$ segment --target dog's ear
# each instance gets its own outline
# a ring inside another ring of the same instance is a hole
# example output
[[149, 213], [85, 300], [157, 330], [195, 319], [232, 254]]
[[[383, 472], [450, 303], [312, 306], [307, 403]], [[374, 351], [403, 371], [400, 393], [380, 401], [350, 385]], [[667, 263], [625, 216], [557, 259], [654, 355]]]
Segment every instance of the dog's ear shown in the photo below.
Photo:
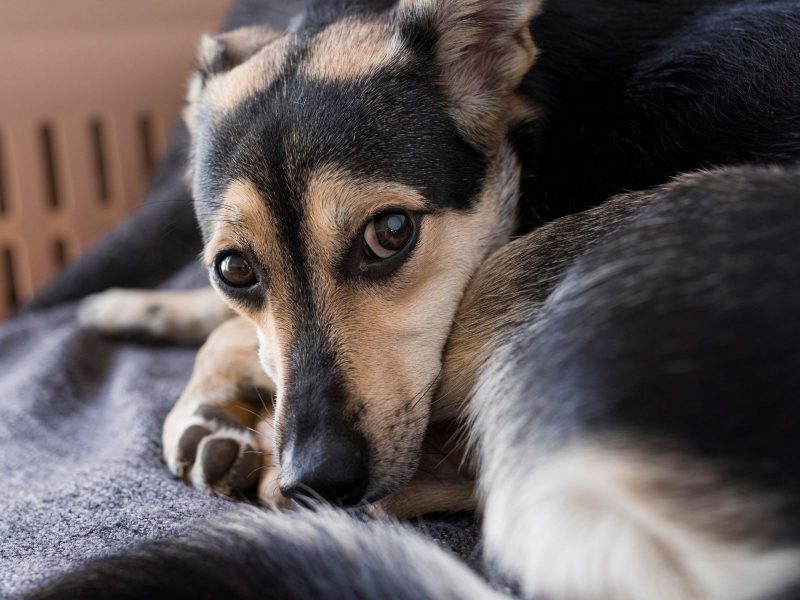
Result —
[[242, 28], [216, 35], [204, 35], [201, 39], [197, 53], [197, 69], [189, 84], [184, 119], [190, 131], [194, 130], [194, 119], [196, 106], [208, 80], [213, 76], [226, 72], [243, 63], [267, 45], [279, 38], [284, 33], [265, 26], [255, 26]]
[[263, 26], [256, 26], [242, 28], [218, 35], [204, 35], [201, 40], [197, 55], [198, 73], [205, 81], [212, 76], [229, 70], [244, 62], [270, 43], [282, 35], [282, 32]]
[[530, 22], [540, 8], [542, 0], [401, 0], [397, 10], [401, 23], [413, 40], [415, 36], [424, 43], [433, 43], [440, 78], [460, 129], [471, 142], [481, 147], [492, 147], [501, 133], [511, 96], [533, 63], [537, 52], [530, 34]]

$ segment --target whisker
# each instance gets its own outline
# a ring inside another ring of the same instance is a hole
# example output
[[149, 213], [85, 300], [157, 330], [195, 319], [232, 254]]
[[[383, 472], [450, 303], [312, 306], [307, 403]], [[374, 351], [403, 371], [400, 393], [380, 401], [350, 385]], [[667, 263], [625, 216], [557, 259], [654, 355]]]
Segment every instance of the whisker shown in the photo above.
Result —
[[[269, 412], [267, 407], [261, 394], [260, 389], [256, 386], [253, 387], [258, 397], [265, 412]], [[273, 408], [273, 413], [276, 409], [275, 398], [274, 394], [270, 394], [271, 403]]]
[[242, 406], [241, 405], [237, 407], [240, 408], [251, 414], [257, 418], [259, 419], [263, 418], [261, 414], [247, 408], [248, 407]]
[[271, 437], [256, 429], [251, 427], [246, 427], [246, 429], [255, 434], [271, 442], [272, 441]]

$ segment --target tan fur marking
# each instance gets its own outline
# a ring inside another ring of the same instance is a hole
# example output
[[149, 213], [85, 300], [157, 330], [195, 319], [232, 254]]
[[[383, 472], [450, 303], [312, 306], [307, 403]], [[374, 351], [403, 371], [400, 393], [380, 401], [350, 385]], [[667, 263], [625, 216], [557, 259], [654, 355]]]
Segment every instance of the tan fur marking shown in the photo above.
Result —
[[390, 496], [371, 507], [369, 513], [376, 517], [391, 516], [398, 519], [407, 519], [433, 513], [473, 511], [477, 508], [477, 501], [475, 497], [474, 486], [468, 483], [454, 483], [443, 481], [436, 478], [426, 481], [419, 481], [414, 479], [408, 484]]
[[376, 19], [366, 20], [351, 17], [335, 22], [318, 35], [310, 45], [308, 56], [302, 67], [302, 74], [308, 78], [332, 81], [346, 81], [373, 74], [386, 66], [402, 64], [410, 56], [404, 51], [398, 33], [384, 21]]
[[[283, 496], [280, 491], [279, 470], [277, 457], [273, 457], [269, 463], [265, 462], [258, 488], [258, 497], [261, 504], [277, 509], [290, 507], [293, 503]], [[274, 431], [274, 414], [272, 418], [261, 420], [256, 426], [259, 441], [263, 448], [268, 448], [271, 454], [275, 446]]]
[[281, 381], [285, 370], [284, 360], [288, 357], [287, 349], [292, 333], [291, 309], [293, 305], [292, 282], [288, 279], [283, 267], [287, 262], [282, 255], [282, 251], [271, 232], [276, 231], [276, 225], [261, 195], [252, 183], [244, 180], [236, 180], [230, 184], [224, 194], [219, 212], [220, 218], [204, 251], [204, 260], [210, 267], [219, 252], [225, 248], [241, 248], [244, 243], [254, 252], [258, 260], [269, 269], [268, 295], [269, 299], [267, 311], [257, 313], [245, 306], [231, 304], [232, 308], [256, 324], [266, 347], [262, 347], [263, 366], [277, 381]]
[[[269, 257], [276, 249], [272, 241], [273, 237], [264, 233], [274, 230], [274, 222], [265, 207], [263, 198], [253, 183], [245, 180], [234, 180], [225, 190], [210, 239], [204, 249], [204, 262], [210, 267], [219, 251], [228, 246], [239, 247], [245, 240], [261, 258]], [[253, 236], [255, 232], [261, 232], [261, 235]]]

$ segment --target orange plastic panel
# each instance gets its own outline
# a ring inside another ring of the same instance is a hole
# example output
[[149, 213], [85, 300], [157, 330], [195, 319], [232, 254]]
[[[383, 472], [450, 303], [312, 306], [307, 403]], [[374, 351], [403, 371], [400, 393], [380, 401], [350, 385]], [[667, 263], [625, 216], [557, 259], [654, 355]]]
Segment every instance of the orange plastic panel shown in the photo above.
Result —
[[141, 198], [153, 163], [163, 150], [168, 132], [179, 113], [199, 34], [216, 29], [232, 0], [6, 0], [0, 3], [0, 321], [18, 304], [31, 297], [38, 288], [132, 210]]

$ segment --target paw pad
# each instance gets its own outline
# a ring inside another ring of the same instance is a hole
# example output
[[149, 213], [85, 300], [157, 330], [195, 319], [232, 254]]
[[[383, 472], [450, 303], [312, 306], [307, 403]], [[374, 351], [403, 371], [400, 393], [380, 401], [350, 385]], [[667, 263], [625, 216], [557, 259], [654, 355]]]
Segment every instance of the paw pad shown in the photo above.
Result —
[[263, 457], [263, 453], [256, 444], [251, 433], [241, 426], [235, 426], [229, 421], [222, 423], [209, 421], [201, 423], [196, 422], [185, 429], [178, 442], [173, 472], [194, 486], [215, 495], [228, 496], [251, 489], [258, 483]]

